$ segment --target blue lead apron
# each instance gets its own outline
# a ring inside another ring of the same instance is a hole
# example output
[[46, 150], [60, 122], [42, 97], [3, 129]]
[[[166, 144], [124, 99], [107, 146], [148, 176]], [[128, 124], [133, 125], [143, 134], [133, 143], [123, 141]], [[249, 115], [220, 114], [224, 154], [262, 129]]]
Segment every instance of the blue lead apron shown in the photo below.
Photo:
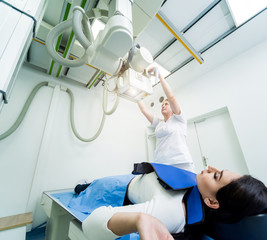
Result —
[[155, 171], [158, 177], [159, 182], [165, 189], [178, 190], [183, 190], [188, 189], [186, 194], [184, 200], [186, 207], [186, 217], [187, 215], [186, 223], [189, 225], [200, 223], [204, 221], [204, 205], [203, 207], [201, 196], [197, 187], [196, 174], [186, 170], [181, 169], [168, 165], [154, 163], [150, 163], [144, 162], [145, 163], [134, 164], [134, 169], [132, 173], [135, 174], [140, 174], [149, 173]]

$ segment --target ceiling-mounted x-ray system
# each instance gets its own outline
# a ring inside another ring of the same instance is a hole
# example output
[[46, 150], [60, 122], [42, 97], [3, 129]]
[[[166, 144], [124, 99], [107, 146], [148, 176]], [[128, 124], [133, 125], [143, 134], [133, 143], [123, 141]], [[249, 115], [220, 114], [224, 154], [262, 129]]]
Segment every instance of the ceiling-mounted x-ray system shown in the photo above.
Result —
[[[131, 19], [131, 5], [130, 1], [114, 0], [111, 3], [110, 9], [114, 9], [112, 15], [109, 19], [104, 29], [98, 34], [96, 39], [94, 40], [89, 20], [95, 18], [108, 17], [110, 13], [109, 11], [98, 9], [94, 9], [86, 13], [81, 7], [76, 6], [73, 10], [73, 17], [59, 24], [50, 31], [47, 37], [47, 47], [50, 54], [57, 62], [65, 66], [72, 67], [81, 66], [87, 62], [105, 72], [112, 74], [116, 73], [119, 69], [120, 63], [120, 58], [124, 56], [132, 46], [133, 42], [133, 37]], [[84, 53], [82, 57], [76, 60], [71, 60], [61, 57], [55, 50], [57, 37], [70, 27], [72, 27], [77, 41], [79, 42], [84, 49]]]
[[[153, 62], [153, 58], [149, 52], [145, 48], [133, 46], [134, 41], [133, 36], [133, 24], [132, 11], [133, 1], [129, 0], [101, 0], [108, 5], [108, 10], [105, 10], [96, 8], [86, 12], [80, 7], [76, 6], [73, 10], [73, 17], [55, 26], [49, 33], [47, 37], [46, 43], [48, 51], [52, 58], [60, 64], [69, 67], [75, 67], [88, 63], [104, 72], [109, 74], [116, 79], [116, 91], [122, 96], [130, 98], [134, 100], [139, 100], [152, 93], [152, 86], [149, 75], [145, 73], [145, 69]], [[76, 60], [65, 59], [56, 52], [56, 43], [58, 36], [71, 26], [76, 39], [84, 49], [84, 53], [82, 57]], [[90, 19], [108, 18], [104, 29], [100, 31], [95, 40], [91, 28]], [[162, 1], [156, 1], [149, 0], [151, 4], [157, 5], [157, 7], [153, 6], [154, 12], [154, 16], [160, 7]], [[148, 24], [145, 21], [143, 25]]]

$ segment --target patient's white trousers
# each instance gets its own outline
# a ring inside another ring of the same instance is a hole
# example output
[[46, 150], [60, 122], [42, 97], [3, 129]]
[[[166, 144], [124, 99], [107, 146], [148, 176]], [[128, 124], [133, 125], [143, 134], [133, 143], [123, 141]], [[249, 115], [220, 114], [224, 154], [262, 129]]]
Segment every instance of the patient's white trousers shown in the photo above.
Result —
[[116, 212], [142, 212], [153, 216], [162, 222], [166, 226], [170, 233], [177, 233], [183, 231], [185, 223], [185, 218], [182, 201], [185, 191], [173, 191], [164, 189], [158, 182], [155, 172], [137, 176], [133, 179], [128, 188], [128, 198], [135, 205], [130, 205], [119, 207], [101, 207], [92, 212], [92, 214], [86, 218], [82, 225], [83, 231], [89, 240], [112, 240], [120, 237], [113, 233], [107, 226], [109, 220]]

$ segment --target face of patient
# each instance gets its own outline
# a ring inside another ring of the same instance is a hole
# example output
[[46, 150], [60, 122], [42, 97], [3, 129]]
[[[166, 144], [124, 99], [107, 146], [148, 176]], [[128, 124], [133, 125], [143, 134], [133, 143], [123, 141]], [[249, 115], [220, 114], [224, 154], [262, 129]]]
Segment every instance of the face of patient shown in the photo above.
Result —
[[219, 189], [228, 184], [232, 181], [237, 179], [243, 176], [239, 174], [228, 170], [225, 170], [221, 171], [213, 167], [209, 166], [208, 170], [203, 170], [201, 173], [197, 174], [197, 182], [198, 188], [206, 205], [214, 209], [219, 208], [219, 204], [216, 198], [216, 194]]

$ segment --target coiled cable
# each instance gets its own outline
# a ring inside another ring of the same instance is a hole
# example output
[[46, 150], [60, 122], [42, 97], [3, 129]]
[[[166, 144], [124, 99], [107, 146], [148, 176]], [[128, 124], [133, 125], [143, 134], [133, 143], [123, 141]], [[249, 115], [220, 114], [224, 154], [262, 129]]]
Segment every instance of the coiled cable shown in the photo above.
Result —
[[71, 100], [70, 107], [70, 117], [71, 127], [74, 134], [78, 139], [84, 142], [90, 142], [96, 139], [100, 134], [103, 128], [105, 120], [106, 117], [104, 111], [103, 113], [101, 122], [99, 127], [97, 131], [92, 137], [88, 138], [83, 138], [78, 132], [75, 126], [74, 117], [74, 97], [72, 91], [69, 89], [66, 90], [66, 91], [69, 95]]
[[[102, 119], [99, 127], [97, 131], [92, 137], [88, 138], [83, 138], [78, 132], [75, 126], [74, 117], [74, 98], [73, 94], [71, 90], [67, 88], [66, 89], [65, 91], [69, 94], [70, 98], [70, 117], [71, 127], [74, 134], [78, 139], [84, 142], [90, 142], [96, 139], [100, 134], [103, 128], [106, 116], [106, 115], [110, 115], [115, 112], [119, 102], [119, 98], [117, 95], [116, 101], [114, 105], [110, 111], [106, 111], [107, 103], [107, 90], [105, 86], [103, 89], [103, 105], [102, 103], [103, 112]], [[20, 113], [17, 119], [13, 125], [5, 132], [0, 135], [0, 140], [2, 140], [10, 135], [18, 128], [25, 116], [33, 99], [40, 88], [44, 86], [48, 86], [50, 82], [42, 82], [37, 85], [34, 88], [31, 92]]]
[[0, 135], [0, 140], [2, 140], [7, 137], [11, 134], [18, 128], [25, 116], [33, 99], [40, 88], [44, 86], [48, 86], [49, 82], [42, 82], [37, 85], [36, 85], [30, 94], [21, 111], [17, 119], [13, 125], [5, 132]]

